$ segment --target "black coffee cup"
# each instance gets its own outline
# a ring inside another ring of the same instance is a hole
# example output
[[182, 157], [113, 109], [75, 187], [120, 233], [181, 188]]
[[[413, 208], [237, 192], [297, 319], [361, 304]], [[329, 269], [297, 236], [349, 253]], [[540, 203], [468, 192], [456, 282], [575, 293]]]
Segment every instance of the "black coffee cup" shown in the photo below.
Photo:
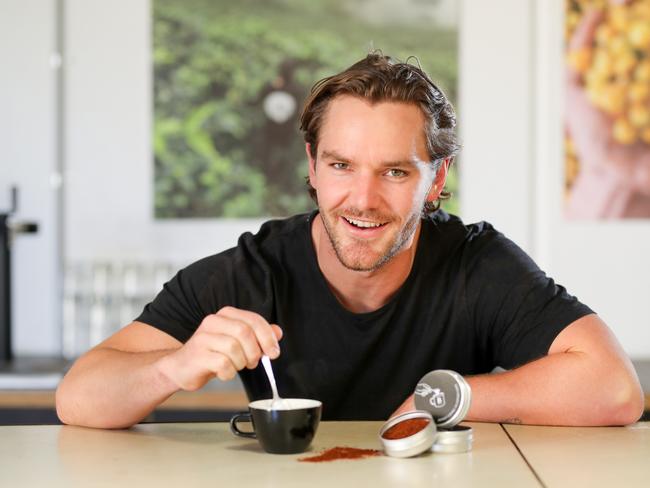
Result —
[[[256, 438], [266, 452], [277, 454], [292, 454], [304, 452], [309, 446], [315, 435], [321, 416], [322, 404], [319, 400], [303, 399], [283, 399], [280, 404], [271, 408], [273, 399], [253, 401], [249, 405], [249, 412], [242, 412], [233, 416], [230, 421], [230, 427], [233, 434], [241, 437]], [[237, 425], [238, 421], [252, 421], [254, 432], [241, 431]]]

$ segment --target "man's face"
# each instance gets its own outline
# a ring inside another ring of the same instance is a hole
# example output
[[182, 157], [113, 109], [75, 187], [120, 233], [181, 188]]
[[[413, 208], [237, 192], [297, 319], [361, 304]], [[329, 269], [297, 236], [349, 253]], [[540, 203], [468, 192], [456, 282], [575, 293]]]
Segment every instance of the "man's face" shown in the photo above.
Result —
[[332, 245], [340, 262], [348, 269], [359, 271], [371, 271], [379, 268], [412, 242], [425, 200], [439, 193], [431, 190], [435, 174], [427, 159], [424, 131], [425, 119], [419, 108], [415, 105], [393, 102], [384, 102], [373, 105], [362, 99], [349, 96], [339, 96], [330, 102], [319, 136], [317, 161], [310, 160], [310, 183], [316, 189], [321, 218]]

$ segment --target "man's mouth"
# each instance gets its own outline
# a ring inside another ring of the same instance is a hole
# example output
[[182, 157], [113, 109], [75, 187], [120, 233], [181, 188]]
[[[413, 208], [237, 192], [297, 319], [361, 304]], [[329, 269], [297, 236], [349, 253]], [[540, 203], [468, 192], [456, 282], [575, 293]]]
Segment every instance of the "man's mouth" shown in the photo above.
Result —
[[343, 219], [350, 224], [355, 227], [363, 229], [372, 229], [381, 227], [387, 224], [387, 222], [380, 222], [361, 220], [347, 217], [343, 216]]

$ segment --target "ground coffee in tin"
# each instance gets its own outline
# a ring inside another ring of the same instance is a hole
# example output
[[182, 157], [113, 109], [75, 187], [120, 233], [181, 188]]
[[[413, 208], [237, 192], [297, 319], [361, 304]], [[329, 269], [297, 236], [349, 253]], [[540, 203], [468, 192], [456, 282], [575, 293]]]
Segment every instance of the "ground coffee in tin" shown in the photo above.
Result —
[[415, 434], [423, 429], [428, 425], [430, 421], [424, 418], [414, 418], [405, 420], [389, 428], [383, 435], [384, 438], [392, 440], [405, 438]]

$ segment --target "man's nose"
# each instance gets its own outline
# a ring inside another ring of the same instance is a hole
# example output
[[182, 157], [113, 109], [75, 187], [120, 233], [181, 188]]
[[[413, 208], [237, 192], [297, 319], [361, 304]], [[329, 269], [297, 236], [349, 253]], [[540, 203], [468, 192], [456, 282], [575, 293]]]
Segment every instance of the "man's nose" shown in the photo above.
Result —
[[378, 208], [381, 197], [381, 186], [375, 175], [369, 174], [360, 174], [354, 179], [352, 187], [350, 190], [353, 205], [359, 209], [373, 209]]

